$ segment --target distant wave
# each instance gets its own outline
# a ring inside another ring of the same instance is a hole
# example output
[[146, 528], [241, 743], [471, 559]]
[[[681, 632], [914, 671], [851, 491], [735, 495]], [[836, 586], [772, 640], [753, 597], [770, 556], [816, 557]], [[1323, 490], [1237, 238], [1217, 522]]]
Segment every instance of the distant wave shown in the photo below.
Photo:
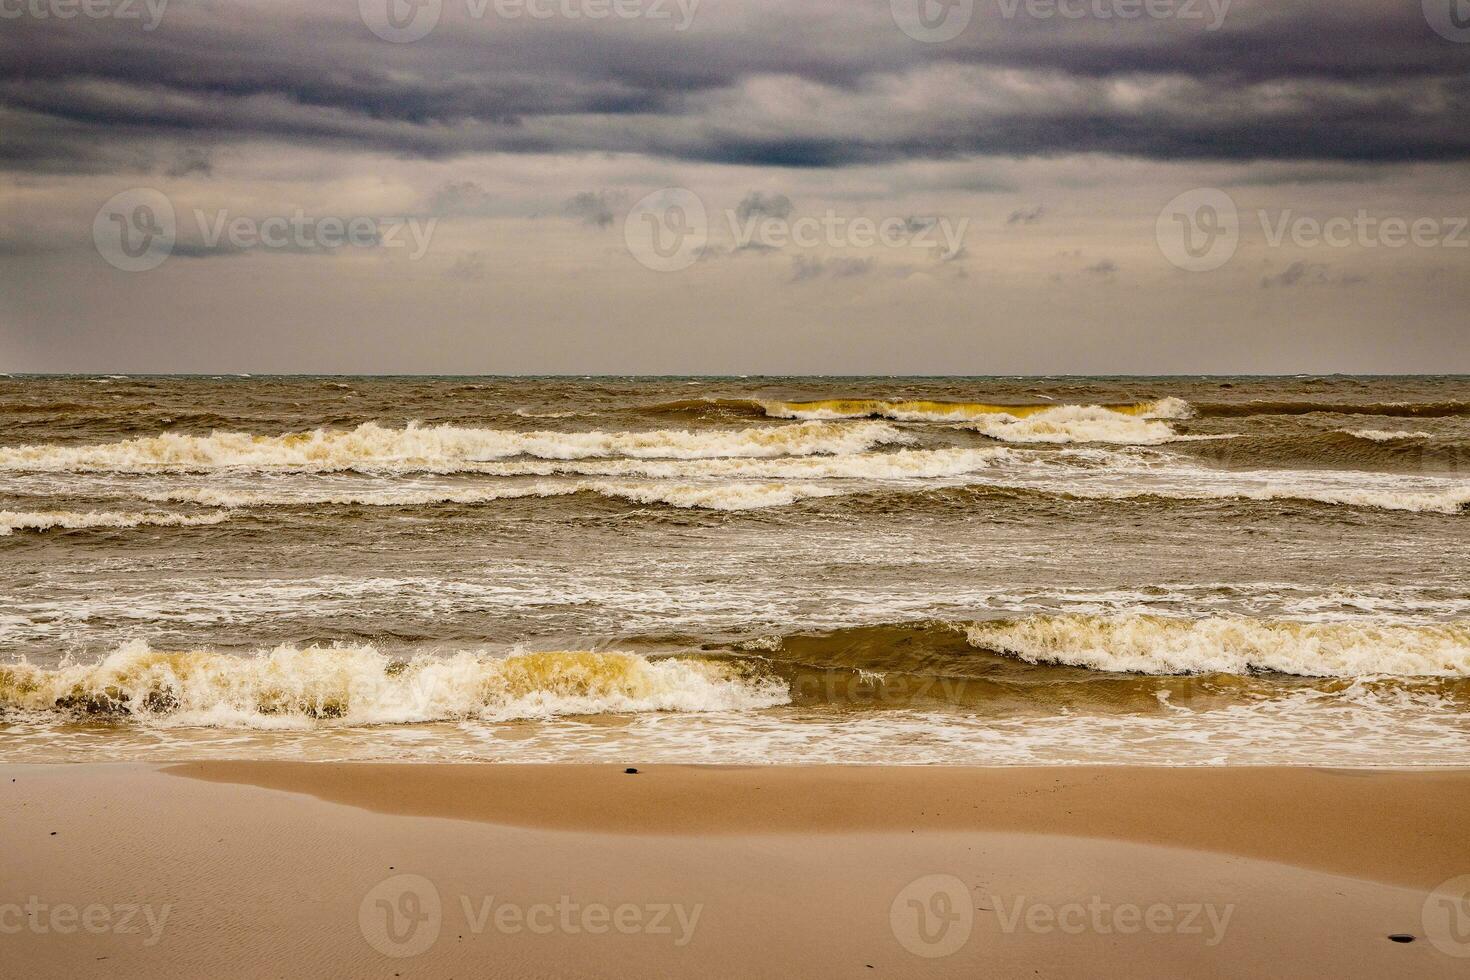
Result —
[[730, 482], [726, 483], [639, 483], [596, 481], [522, 484], [488, 487], [431, 489], [317, 490], [307, 489], [247, 490], [213, 487], [178, 488], [142, 494], [154, 502], [181, 502], [228, 508], [272, 506], [341, 506], [408, 507], [448, 504], [474, 505], [516, 499], [566, 497], [585, 493], [642, 504], [660, 504], [679, 508], [735, 511], [784, 506], [806, 499], [840, 494], [840, 490], [808, 484]]
[[227, 520], [229, 514], [220, 512], [197, 514], [137, 513], [95, 511], [87, 512], [53, 511], [41, 512], [0, 511], [0, 537], [8, 536], [17, 531], [45, 531], [55, 529], [75, 530], [105, 528], [123, 529], [144, 526], [173, 527], [211, 525]]
[[708, 398], [680, 400], [647, 407], [649, 411], [673, 413], [723, 411], [811, 421], [882, 419], [905, 422], [970, 423], [965, 427], [1000, 441], [1019, 443], [1074, 443], [1091, 442], [1144, 445], [1155, 445], [1180, 438], [1166, 420], [1186, 419], [1193, 413], [1190, 404], [1178, 398], [1133, 403], [1081, 405], [1055, 404], [1006, 405], [975, 402], [920, 400], [832, 399], [809, 401], [773, 401], [753, 399]]
[[1101, 406], [1058, 405], [1017, 417], [1006, 414], [993, 415], [966, 426], [991, 438], [1012, 443], [1105, 443], [1135, 445], [1157, 445], [1174, 441], [1180, 438], [1171, 425], [1158, 419], [1177, 415], [1158, 416], [1151, 413], [1128, 413]]
[[693, 712], [764, 708], [789, 702], [785, 683], [742, 666], [695, 657], [651, 658], [632, 653], [575, 651], [525, 653], [502, 657], [465, 651], [443, 656], [422, 654], [400, 661], [367, 646], [283, 647], [253, 655], [236, 656], [206, 651], [159, 651], [131, 642], [95, 663], [43, 668], [23, 663], [0, 666], [0, 710], [60, 711], [148, 720], [170, 725], [300, 729], [325, 722], [360, 725], [475, 719], [491, 721], [558, 716], [662, 711]]
[[1470, 504], [1470, 486], [1439, 490], [1335, 487], [1285, 484], [1263, 487], [1141, 485], [1137, 487], [1056, 483], [1052, 485], [999, 481], [924, 488], [881, 488], [853, 492], [843, 505], [852, 509], [873, 512], [919, 511], [924, 509], [965, 511], [972, 508], [977, 499], [1037, 501], [1113, 501], [1160, 505], [1187, 502], [1297, 502], [1416, 513], [1459, 514]]
[[1470, 415], [1470, 402], [1458, 401], [1430, 402], [1389, 402], [1367, 403], [1256, 400], [1247, 402], [1195, 403], [1194, 409], [1200, 416], [1239, 417], [1262, 415], [1301, 415], [1318, 413], [1327, 414], [1420, 418], [1450, 417]]
[[1015, 404], [929, 400], [896, 400], [861, 398], [841, 398], [806, 401], [792, 401], [710, 397], [670, 401], [643, 407], [640, 411], [674, 413], [708, 412], [716, 410], [734, 413], [761, 414], [770, 417], [825, 421], [881, 418], [897, 421], [922, 422], [958, 422], [979, 420], [994, 416], [1022, 418], [1060, 408], [1094, 408], [1120, 415], [1156, 418], [1187, 418], [1193, 412], [1188, 403], [1178, 398], [1169, 398], [1153, 401], [1101, 405]]
[[1237, 468], [1279, 467], [1303, 469], [1320, 468], [1450, 473], [1470, 469], [1470, 439], [1438, 437], [1430, 433], [1376, 430], [1333, 430], [1244, 435], [1227, 440], [1194, 442], [1177, 448], [1194, 456]]
[[1336, 430], [1345, 434], [1358, 438], [1378, 442], [1386, 442], [1425, 439], [1434, 437], [1433, 433], [1419, 431], [1365, 429], [1367, 430]]
[[98, 472], [203, 472], [220, 469], [293, 470], [303, 472], [472, 472], [479, 462], [518, 456], [559, 459], [623, 456], [642, 459], [795, 456], [862, 452], [884, 444], [901, 444], [911, 440], [891, 424], [872, 422], [838, 424], [814, 422], [733, 430], [665, 430], [614, 432], [527, 432], [447, 426], [388, 428], [369, 422], [349, 430], [319, 429], [276, 436], [217, 431], [205, 437], [172, 433], [105, 444], [82, 446], [47, 444], [0, 447], [0, 469], [31, 471]]
[[1099, 670], [1157, 674], [1202, 673], [1248, 674], [1263, 671], [1314, 677], [1353, 677], [1377, 675], [1470, 677], [1470, 622], [1418, 625], [1301, 622], [1221, 617], [1178, 619], [1151, 615], [1057, 615], [972, 623], [963, 628], [970, 645], [1009, 654], [1032, 663], [1066, 664]]
[[1156, 401], [1103, 405], [1004, 405], [968, 402], [926, 401], [899, 401], [864, 399], [832, 399], [802, 402], [783, 402], [763, 401], [758, 403], [768, 415], [779, 417], [828, 420], [876, 417], [904, 421], [929, 421], [948, 422], [981, 420], [996, 416], [1020, 419], [1067, 409], [1094, 409], [1115, 415], [1154, 418], [1186, 418], [1192, 413], [1189, 404], [1175, 397]]

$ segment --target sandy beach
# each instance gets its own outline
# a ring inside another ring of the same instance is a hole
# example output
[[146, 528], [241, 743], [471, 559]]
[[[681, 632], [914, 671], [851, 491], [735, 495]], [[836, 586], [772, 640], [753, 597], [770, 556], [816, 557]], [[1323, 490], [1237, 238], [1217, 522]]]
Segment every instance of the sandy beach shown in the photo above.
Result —
[[1470, 953], [1453, 900], [1456, 878], [1470, 873], [1470, 843], [1461, 823], [1470, 794], [1470, 772], [1246, 768], [698, 767], [399, 765], [212, 762], [174, 765], [7, 766], [0, 770], [0, 804], [9, 843], [0, 859], [0, 936], [5, 976], [445, 977], [620, 976], [1066, 976], [1097, 975], [1461, 976]]

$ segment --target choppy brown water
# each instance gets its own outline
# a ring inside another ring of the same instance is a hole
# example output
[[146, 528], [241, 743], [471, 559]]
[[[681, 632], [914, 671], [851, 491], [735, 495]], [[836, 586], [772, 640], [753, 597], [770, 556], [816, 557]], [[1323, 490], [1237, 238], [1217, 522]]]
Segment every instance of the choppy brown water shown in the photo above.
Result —
[[763, 761], [1470, 763], [1470, 513], [1470, 380], [1462, 378], [715, 379], [0, 378], [0, 758], [161, 758], [220, 755], [334, 758], [679, 759]]

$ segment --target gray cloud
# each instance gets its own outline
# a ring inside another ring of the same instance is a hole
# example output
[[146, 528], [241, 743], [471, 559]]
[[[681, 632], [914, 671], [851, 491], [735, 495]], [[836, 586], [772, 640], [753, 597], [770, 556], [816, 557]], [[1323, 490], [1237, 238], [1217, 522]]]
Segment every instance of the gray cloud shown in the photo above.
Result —
[[1044, 205], [1037, 204], [1028, 208], [1014, 210], [1007, 216], [1006, 225], [1028, 224], [1034, 224], [1042, 218], [1045, 212]]
[[1178, 159], [1349, 161], [1470, 159], [1470, 46], [1449, 44], [1429, 31], [1416, 5], [1314, 0], [1237, 0], [1218, 32], [1181, 22], [1038, 22], [978, 16], [971, 30], [951, 44], [915, 45], [893, 27], [886, 0], [838, 5], [761, 2], [759, 18], [707, 5], [684, 34], [659, 21], [606, 25], [529, 19], [468, 21], [454, 3], [434, 33], [412, 44], [385, 44], [363, 29], [352, 3], [173, 5], [155, 32], [127, 31], [105, 21], [13, 19], [0, 39], [0, 165], [15, 170], [91, 172], [177, 171], [179, 152], [161, 144], [207, 145], [261, 139], [380, 150], [433, 158], [480, 152], [622, 152], [685, 160], [785, 167], [827, 167], [925, 157], [1099, 153]]
[[736, 207], [736, 215], [742, 222], [753, 216], [768, 217], [779, 219], [785, 219], [791, 214], [793, 206], [791, 201], [786, 195], [778, 193], [766, 195], [757, 190], [749, 193]]
[[601, 228], [609, 227], [615, 221], [614, 202], [607, 192], [584, 191], [575, 195], [565, 203], [563, 209], [569, 215], [588, 225]]

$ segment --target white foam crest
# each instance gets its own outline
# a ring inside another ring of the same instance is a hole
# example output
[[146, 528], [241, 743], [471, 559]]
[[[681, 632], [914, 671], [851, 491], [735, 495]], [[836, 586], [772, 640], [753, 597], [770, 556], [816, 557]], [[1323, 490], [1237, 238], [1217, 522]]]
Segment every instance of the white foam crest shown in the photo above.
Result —
[[514, 499], [559, 497], [584, 492], [645, 504], [660, 503], [676, 507], [732, 511], [788, 505], [800, 500], [839, 494], [840, 490], [809, 484], [732, 482], [728, 483], [649, 483], [592, 481], [521, 484], [482, 488], [397, 488], [340, 491], [287, 488], [261, 491], [212, 487], [178, 488], [144, 494], [146, 499], [161, 502], [188, 502], [228, 508], [287, 505], [348, 505], [394, 507], [451, 504], [471, 505]]
[[1433, 433], [1421, 431], [1362, 429], [1360, 430], [1335, 430], [1341, 433], [1376, 442], [1434, 438]]
[[0, 512], [0, 536], [8, 536], [18, 530], [41, 531], [56, 529], [132, 528], [143, 526], [173, 527], [213, 525], [228, 519], [228, 513], [189, 514], [110, 512], [106, 511], [72, 512], [63, 511], [19, 512], [6, 510]]
[[1179, 436], [1168, 423], [1145, 415], [1127, 415], [1099, 406], [1061, 405], [1019, 418], [1008, 415], [992, 415], [965, 426], [989, 437], [1011, 443], [1033, 444], [1104, 443], [1134, 445], [1157, 445], [1177, 440]]
[[1102, 499], [1125, 499], [1151, 496], [1181, 500], [1228, 500], [1285, 501], [1294, 500], [1378, 509], [1422, 513], [1457, 514], [1470, 502], [1470, 488], [1458, 488], [1439, 491], [1420, 491], [1405, 489], [1336, 488], [1292, 485], [1288, 484], [1273, 488], [1213, 487], [1182, 489], [1164, 487], [1127, 490], [1110, 490], [1082, 489], [1075, 492], [1075, 496]]
[[1259, 671], [1321, 677], [1418, 676], [1470, 677], [1470, 622], [1409, 625], [1396, 623], [1314, 622], [1251, 619], [1226, 616], [1186, 619], [1149, 615], [1126, 614], [1110, 616], [1074, 615], [1040, 616], [966, 624], [963, 628], [970, 645], [1014, 655], [1028, 662], [1065, 664], [1101, 670], [1155, 674], [1221, 673], [1241, 675]]
[[805, 402], [762, 401], [757, 404], [771, 417], [813, 420], [831, 420], [882, 417], [897, 421], [932, 422], [988, 421], [1000, 418], [1023, 419], [1060, 410], [1094, 410], [1125, 418], [1162, 419], [1186, 419], [1194, 414], [1193, 408], [1183, 399], [1167, 397], [1156, 401], [1119, 405], [999, 405], [975, 402], [950, 402], [915, 400], [835, 399]]
[[350, 430], [320, 429], [277, 436], [218, 431], [206, 436], [171, 433], [99, 445], [79, 446], [36, 444], [0, 448], [0, 469], [31, 471], [99, 472], [211, 471], [221, 469], [284, 470], [305, 472], [370, 471], [472, 472], [483, 461], [522, 456], [564, 460], [619, 456], [641, 459], [696, 459], [726, 457], [768, 457], [860, 453], [884, 444], [901, 444], [912, 440], [889, 423], [861, 422], [838, 424], [811, 422], [731, 430], [681, 430], [561, 432], [526, 432], [446, 426], [388, 428], [369, 422]]
[[520, 459], [479, 463], [464, 470], [477, 475], [513, 477], [598, 476], [663, 479], [918, 479], [957, 476], [980, 471], [1015, 458], [1011, 450], [1000, 448], [952, 448], [797, 457], [759, 458], [659, 459], [580, 459], [576, 460]]
[[683, 657], [652, 659], [632, 653], [575, 651], [522, 653], [502, 657], [466, 651], [440, 656], [423, 654], [397, 661], [369, 646], [279, 647], [266, 653], [239, 657], [206, 651], [165, 652], [134, 641], [97, 662], [44, 669], [21, 663], [0, 667], [0, 704], [32, 713], [64, 710], [131, 717], [160, 725], [265, 728], [303, 728], [321, 724], [370, 725], [469, 719], [492, 721], [572, 715], [749, 710], [789, 703], [786, 683], [716, 661]]

